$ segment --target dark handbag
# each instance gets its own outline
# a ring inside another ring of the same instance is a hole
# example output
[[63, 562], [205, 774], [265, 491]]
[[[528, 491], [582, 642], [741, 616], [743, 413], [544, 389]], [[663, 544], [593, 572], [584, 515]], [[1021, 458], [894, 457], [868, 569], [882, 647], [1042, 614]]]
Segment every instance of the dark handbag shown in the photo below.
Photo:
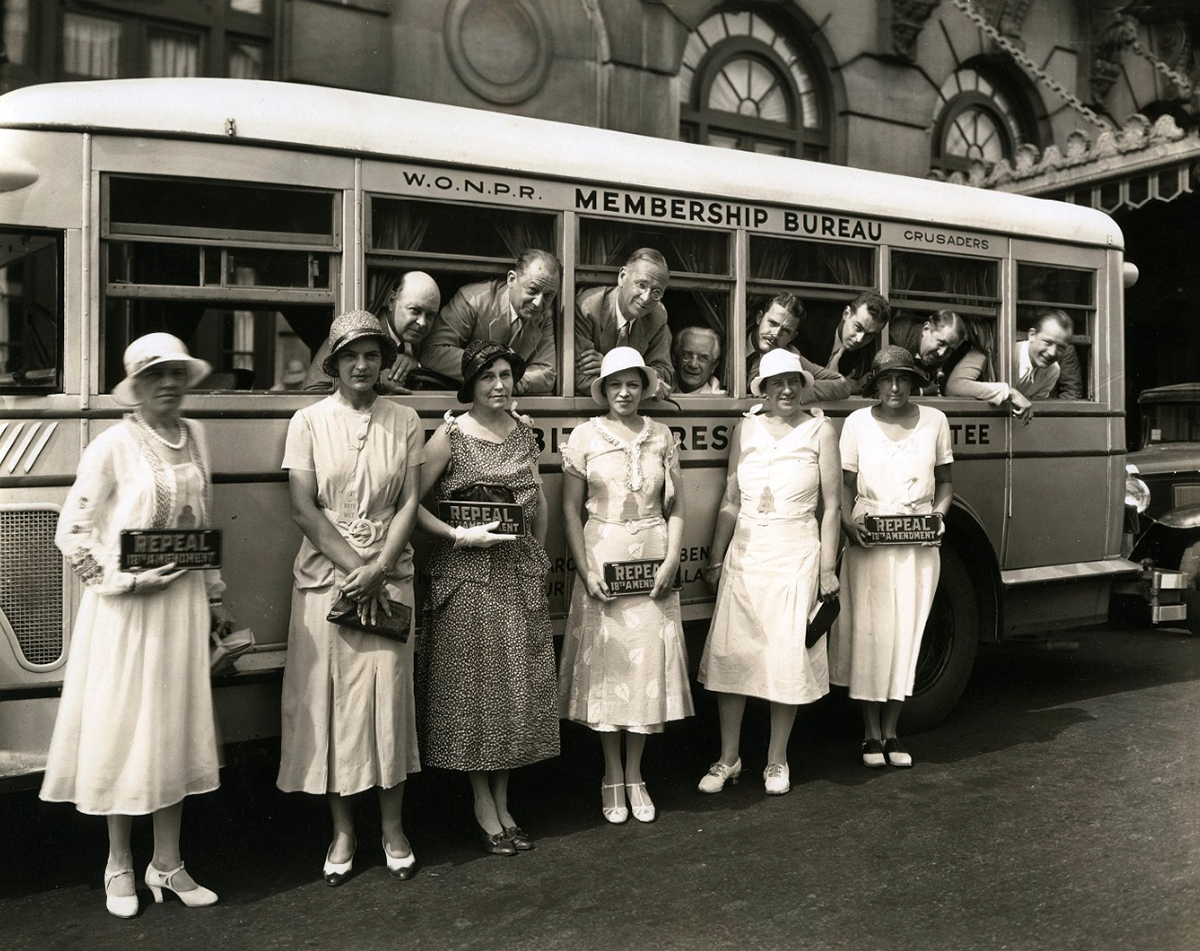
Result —
[[806, 635], [806, 648], [812, 648], [823, 636], [827, 635], [840, 612], [840, 600], [835, 596], [821, 603], [817, 611], [809, 620]]
[[343, 592], [340, 592], [326, 618], [330, 622], [404, 643], [408, 640], [411, 615], [411, 609], [403, 603], [388, 598], [391, 615], [389, 616], [379, 611], [375, 625], [363, 623], [358, 617], [358, 604]]
[[484, 483], [475, 483], [458, 487], [449, 492], [449, 501], [459, 501], [485, 503], [515, 504], [515, 498], [510, 487], [502, 484]]

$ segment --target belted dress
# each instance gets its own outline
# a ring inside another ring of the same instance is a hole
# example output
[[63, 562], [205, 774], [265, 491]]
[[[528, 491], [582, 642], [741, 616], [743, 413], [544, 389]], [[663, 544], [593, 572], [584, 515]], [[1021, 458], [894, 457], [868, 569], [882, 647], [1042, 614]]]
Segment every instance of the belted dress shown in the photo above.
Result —
[[[607, 603], [592, 598], [575, 574], [560, 664], [559, 715], [601, 731], [660, 732], [666, 722], [693, 714], [678, 592], [672, 591], [660, 600], [646, 594], [622, 595]], [[603, 563], [663, 558], [668, 544], [665, 516], [673, 503], [674, 489], [669, 474], [679, 466], [673, 434], [667, 427], [646, 418], [642, 431], [632, 440], [624, 440], [607, 427], [602, 418], [595, 418], [574, 429], [562, 454], [564, 472], [587, 480], [584, 542], [590, 569], [603, 576]]]
[[[419, 770], [412, 671], [414, 640], [402, 643], [326, 621], [344, 579], [342, 572], [305, 537], [295, 560], [287, 656], [282, 692], [281, 760], [277, 784], [284, 791], [351, 794], [376, 786], [390, 788]], [[317, 482], [317, 505], [353, 548], [369, 562], [380, 555], [406, 479], [418, 477], [414, 469], [424, 460], [424, 440], [419, 420], [413, 409], [380, 397], [365, 413], [329, 398], [296, 412], [289, 427], [282, 468], [314, 471]], [[387, 572], [386, 596], [413, 607], [413, 552], [408, 545]]]
[[756, 415], [742, 422], [741, 449], [737, 472], [741, 503], [733, 537], [726, 553], [713, 617], [697, 677], [711, 691], [747, 695], [791, 705], [811, 703], [829, 692], [825, 637], [810, 649], [805, 644], [808, 618], [815, 607], [819, 591], [820, 541], [816, 509], [820, 494], [819, 443], [821, 429], [829, 424], [818, 410], [777, 440]]

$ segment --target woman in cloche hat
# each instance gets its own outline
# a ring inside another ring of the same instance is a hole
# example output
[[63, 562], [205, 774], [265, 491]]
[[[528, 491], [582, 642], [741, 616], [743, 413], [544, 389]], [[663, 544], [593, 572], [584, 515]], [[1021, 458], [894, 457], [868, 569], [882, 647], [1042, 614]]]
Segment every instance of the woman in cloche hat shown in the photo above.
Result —
[[110, 851], [104, 877], [107, 910], [116, 917], [132, 918], [138, 911], [131, 841], [133, 815], [152, 815], [155, 852], [143, 878], [158, 903], [171, 890], [189, 907], [214, 904], [218, 895], [196, 883], [184, 869], [179, 842], [183, 798], [218, 787], [218, 759], [210, 681], [209, 647], [211, 625], [229, 620], [221, 600], [224, 587], [218, 570], [176, 570], [174, 563], [135, 572], [120, 569], [121, 531], [139, 529], [197, 529], [211, 526], [209, 462], [202, 428], [179, 414], [186, 393], [211, 372], [209, 364], [190, 355], [182, 341], [168, 333], [151, 333], [131, 342], [124, 354], [125, 377], [113, 390], [114, 399], [136, 409], [91, 442], [84, 452], [58, 522], [56, 542], [85, 586], [72, 636], [62, 694], [41, 791], [44, 800], [74, 802], [81, 812], [107, 816]]
[[360, 619], [372, 624], [389, 611], [389, 600], [413, 606], [413, 560], [409, 541], [416, 521], [424, 436], [415, 410], [378, 395], [380, 372], [395, 360], [397, 346], [374, 315], [363, 310], [339, 314], [331, 326], [324, 370], [336, 382], [332, 396], [299, 410], [290, 421], [282, 467], [288, 470], [292, 516], [304, 535], [296, 561], [282, 699], [281, 761], [277, 783], [281, 790], [326, 795], [332, 813], [333, 835], [323, 867], [324, 882], [337, 887], [349, 877], [357, 844], [351, 796], [375, 788], [382, 816], [382, 850], [389, 873], [402, 881], [416, 873], [416, 860], [401, 824], [404, 780], [419, 770], [412, 678], [414, 640], [400, 641], [326, 619], [341, 594], [356, 603]]
[[[865, 515], [947, 515], [952, 504], [951, 435], [945, 415], [940, 410], [910, 402], [910, 392], [929, 380], [907, 349], [890, 345], [878, 352], [864, 381], [863, 396], [876, 395], [878, 403], [850, 414], [843, 427], [840, 443], [844, 476], [842, 523], [849, 542], [842, 571], [845, 593], [838, 631], [831, 645], [831, 680], [848, 686], [850, 698], [863, 701], [864, 738], [860, 752], [865, 766], [911, 767], [912, 757], [897, 738], [897, 725], [903, 701], [912, 694], [921, 639], [938, 583], [940, 563], [939, 548], [921, 544], [872, 545], [863, 525]], [[939, 520], [939, 535], [945, 524]]]
[[814, 702], [829, 691], [825, 638], [810, 647], [806, 645], [807, 622], [819, 603], [837, 595], [836, 559], [839, 544], [840, 466], [835, 430], [819, 409], [803, 409], [814, 382], [795, 353], [776, 348], [763, 356], [750, 391], [764, 399], [764, 412], [748, 414], [732, 434], [726, 490], [717, 517], [706, 580], [717, 588], [717, 601], [697, 679], [718, 696], [722, 753], [699, 783], [700, 792], [717, 793], [741, 774], [740, 731], [747, 696], [766, 699], [770, 708], [770, 738], [763, 777], [766, 794], [782, 795], [791, 790], [787, 748], [798, 705]]
[[[669, 428], [637, 413], [641, 399], [654, 396], [659, 377], [635, 348], [619, 347], [607, 352], [590, 393], [607, 412], [574, 429], [562, 451], [565, 532], [576, 570], [561, 658], [559, 691], [561, 715], [599, 732], [605, 761], [601, 813], [611, 824], [627, 822], [630, 810], [638, 821], [651, 822], [657, 815], [640, 768], [647, 734], [661, 732], [665, 723], [693, 714], [678, 595], [673, 585], [679, 566], [684, 519], [682, 482], [675, 440]], [[619, 594], [606, 583], [605, 563], [615, 563], [612, 571], [645, 575], [653, 580], [648, 593]], [[658, 562], [651, 575], [644, 562]]]

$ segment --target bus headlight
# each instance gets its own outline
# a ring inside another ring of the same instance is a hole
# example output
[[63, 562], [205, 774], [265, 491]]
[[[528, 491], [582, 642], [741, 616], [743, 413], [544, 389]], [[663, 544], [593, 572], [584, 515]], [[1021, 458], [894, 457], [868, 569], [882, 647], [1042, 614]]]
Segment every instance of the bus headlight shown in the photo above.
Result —
[[1140, 515], [1147, 509], [1150, 502], [1150, 490], [1144, 481], [1139, 478], [1137, 467], [1130, 464], [1127, 468], [1125, 487], [1125, 505], [1132, 508]]

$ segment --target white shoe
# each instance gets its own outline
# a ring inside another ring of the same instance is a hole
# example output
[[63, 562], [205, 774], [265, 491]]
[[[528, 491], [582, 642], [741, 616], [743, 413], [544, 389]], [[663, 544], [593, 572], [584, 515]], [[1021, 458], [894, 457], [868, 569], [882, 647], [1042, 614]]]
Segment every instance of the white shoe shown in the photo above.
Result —
[[766, 793], [770, 795], [782, 795], [790, 792], [790, 771], [787, 764], [770, 763], [763, 772]]
[[727, 781], [737, 784], [740, 774], [742, 765], [739, 757], [732, 766], [727, 766], [719, 761], [713, 764], [706, 775], [702, 778], [698, 786], [698, 791], [708, 794], [714, 794], [722, 791]]
[[145, 883], [152, 893], [156, 903], [163, 903], [163, 889], [173, 892], [188, 907], [201, 907], [215, 904], [218, 900], [218, 896], [210, 890], [197, 884], [193, 889], [179, 890], [172, 883], [175, 876], [185, 868], [182, 862], [178, 867], [168, 872], [160, 872], [152, 863], [148, 866], [145, 877]]
[[117, 878], [124, 875], [129, 875], [132, 881], [133, 875], [133, 870], [130, 866], [110, 872], [106, 866], [104, 877], [104, 885], [106, 896], [106, 908], [111, 915], [121, 918], [132, 918], [136, 916], [139, 910], [139, 902], [135, 890], [135, 894], [125, 896], [115, 895], [109, 892], [109, 886]]
[[[656, 818], [656, 809], [647, 792], [645, 782], [626, 784], [631, 811], [635, 819], [644, 823], [654, 822]], [[634, 799], [634, 791], [638, 792], [641, 804], [635, 804]]]
[[[624, 803], [624, 783], [608, 784], [602, 784], [602, 812], [605, 819], [611, 824], [622, 824], [628, 821], [629, 814], [628, 809]], [[616, 806], [608, 806], [604, 804], [604, 791], [608, 789], [617, 789], [621, 791], [620, 804]]]

